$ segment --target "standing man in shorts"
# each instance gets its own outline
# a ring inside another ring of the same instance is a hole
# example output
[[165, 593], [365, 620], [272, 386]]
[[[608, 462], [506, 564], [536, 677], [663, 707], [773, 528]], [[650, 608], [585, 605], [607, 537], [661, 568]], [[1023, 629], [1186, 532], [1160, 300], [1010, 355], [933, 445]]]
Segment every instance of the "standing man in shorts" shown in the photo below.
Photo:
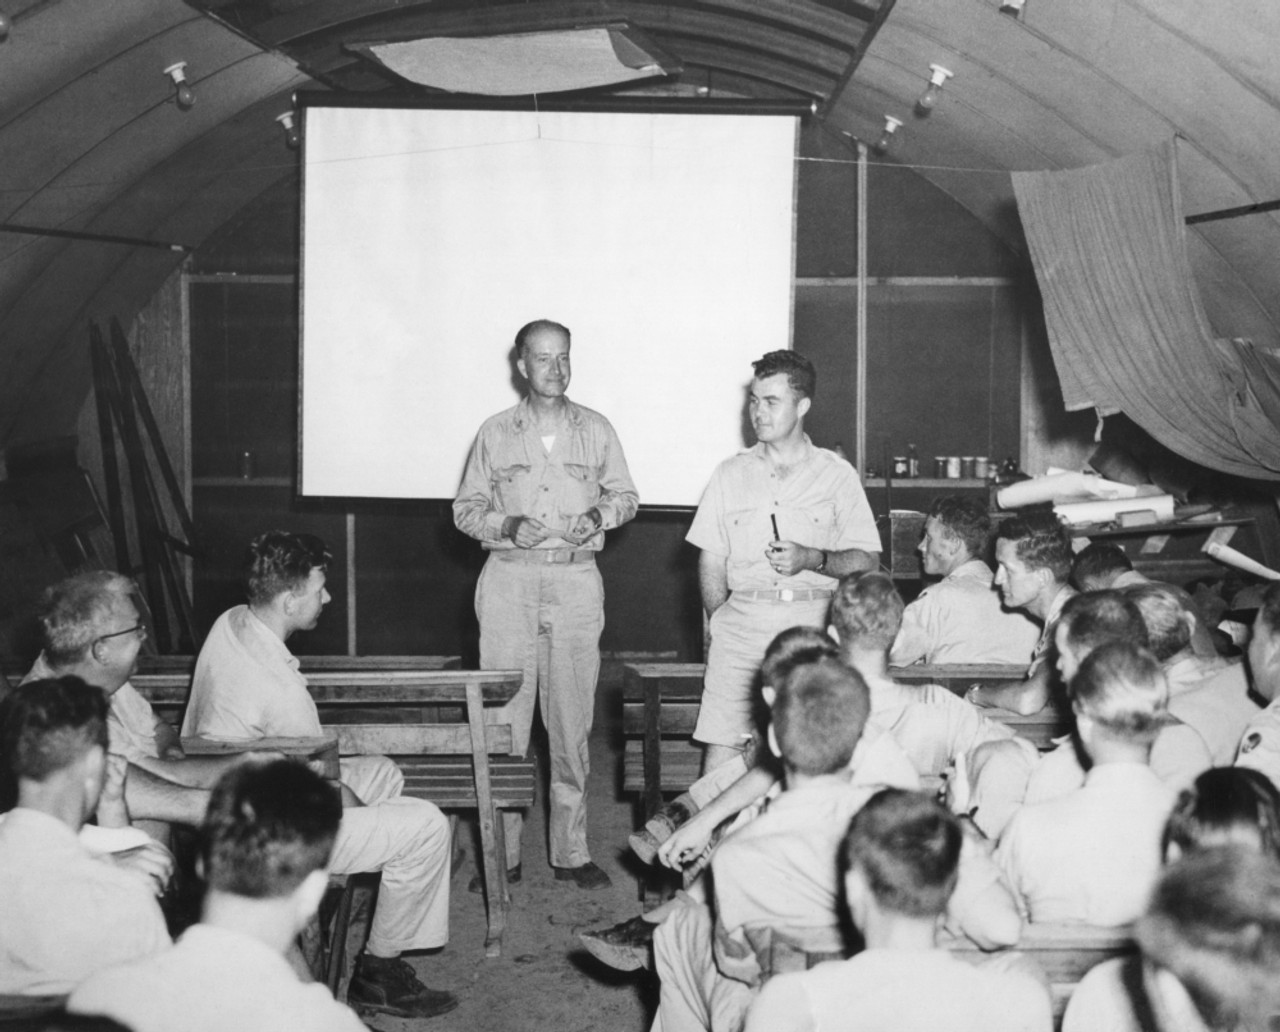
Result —
[[857, 472], [834, 452], [814, 446], [802, 428], [817, 385], [813, 364], [794, 351], [773, 351], [754, 362], [747, 409], [758, 444], [720, 463], [707, 486], [686, 539], [700, 549], [699, 580], [703, 606], [710, 619], [710, 639], [702, 704], [694, 738], [705, 745], [703, 768], [706, 773], [737, 756], [753, 732], [753, 683], [766, 647], [781, 630], [798, 625], [825, 626], [828, 606], [838, 579], [850, 573], [879, 568], [880, 538]]

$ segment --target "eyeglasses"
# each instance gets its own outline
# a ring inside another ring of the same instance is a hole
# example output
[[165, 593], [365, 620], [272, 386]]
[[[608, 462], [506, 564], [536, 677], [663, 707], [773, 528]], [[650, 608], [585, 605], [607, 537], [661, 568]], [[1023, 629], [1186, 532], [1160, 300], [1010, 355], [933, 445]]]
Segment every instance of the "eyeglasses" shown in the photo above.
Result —
[[131, 627], [115, 632], [99, 636], [96, 640], [100, 642], [108, 639], [136, 633], [139, 641], [145, 641], [148, 635], [147, 627], [141, 622]]

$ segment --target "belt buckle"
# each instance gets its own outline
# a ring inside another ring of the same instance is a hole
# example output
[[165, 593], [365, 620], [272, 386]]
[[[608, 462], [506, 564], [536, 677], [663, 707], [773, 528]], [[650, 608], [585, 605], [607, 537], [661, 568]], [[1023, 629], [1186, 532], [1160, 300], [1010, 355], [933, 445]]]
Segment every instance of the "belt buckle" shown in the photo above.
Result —
[[781, 601], [787, 602], [791, 602], [795, 600], [796, 592], [792, 589], [788, 588], [786, 589], [781, 589], [778, 596]]

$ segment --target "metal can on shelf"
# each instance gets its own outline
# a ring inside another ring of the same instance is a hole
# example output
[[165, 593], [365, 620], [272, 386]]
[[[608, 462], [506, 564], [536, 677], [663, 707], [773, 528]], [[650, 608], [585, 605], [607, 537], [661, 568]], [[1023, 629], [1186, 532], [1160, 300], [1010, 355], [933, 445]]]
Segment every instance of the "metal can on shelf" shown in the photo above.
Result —
[[988, 479], [990, 471], [988, 456], [976, 456], [974, 460], [974, 478], [985, 480]]
[[936, 456], [934, 459], [934, 477], [937, 479], [944, 479], [947, 474], [947, 456]]
[[946, 477], [949, 479], [959, 479], [961, 474], [961, 458], [958, 456], [948, 456], [946, 464]]
[[900, 478], [908, 476], [908, 461], [906, 456], [894, 456], [892, 461], [893, 475]]
[[961, 477], [965, 479], [972, 479], [976, 477], [975, 468], [975, 457], [971, 456], [961, 457]]

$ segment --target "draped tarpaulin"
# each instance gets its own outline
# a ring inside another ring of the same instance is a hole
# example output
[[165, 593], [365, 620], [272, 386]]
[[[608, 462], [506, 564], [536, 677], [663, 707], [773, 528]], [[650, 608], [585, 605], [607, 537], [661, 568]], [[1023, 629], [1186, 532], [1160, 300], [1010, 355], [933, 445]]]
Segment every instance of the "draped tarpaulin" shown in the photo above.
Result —
[[1280, 377], [1274, 357], [1243, 344], [1216, 344], [1201, 306], [1187, 260], [1173, 140], [1156, 148], [1102, 165], [1067, 171], [1013, 173], [1013, 185], [1043, 300], [1048, 335], [1068, 411], [1094, 406], [1103, 415], [1122, 411], [1173, 451], [1210, 469], [1249, 477], [1280, 479], [1280, 425], [1273, 421], [1280, 410]]

